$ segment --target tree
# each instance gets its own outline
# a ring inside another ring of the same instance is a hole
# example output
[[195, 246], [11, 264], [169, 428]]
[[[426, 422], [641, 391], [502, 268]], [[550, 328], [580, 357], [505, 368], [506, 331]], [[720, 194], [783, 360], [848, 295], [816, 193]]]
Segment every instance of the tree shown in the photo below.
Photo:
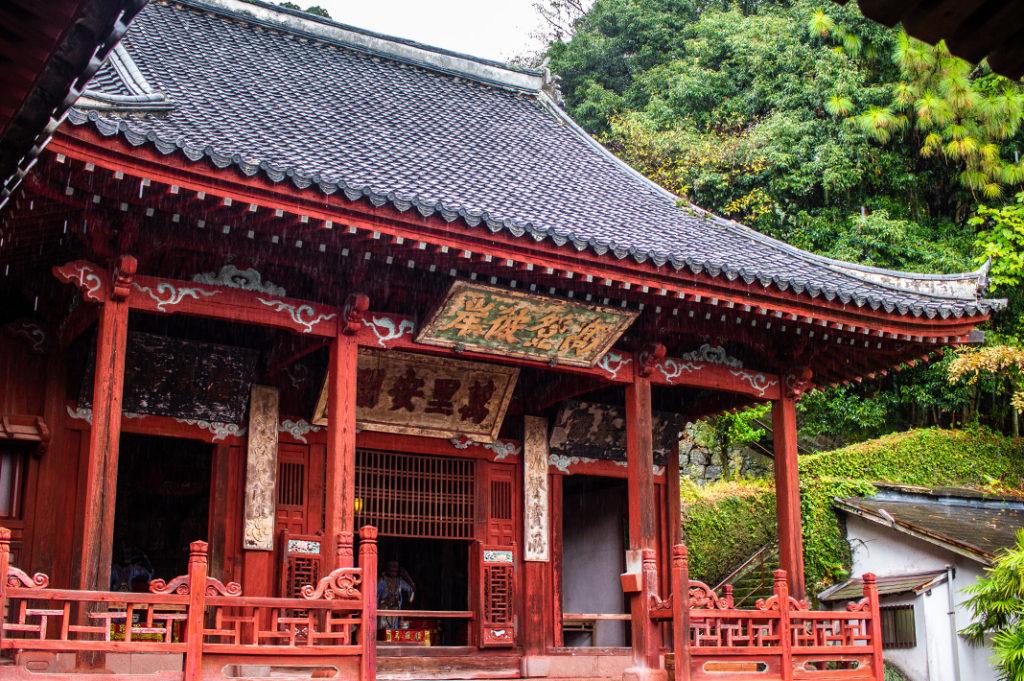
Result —
[[1014, 286], [1023, 283], [1024, 273], [1024, 191], [1015, 196], [1015, 203], [996, 208], [991, 208], [983, 205], [978, 207], [977, 216], [971, 221], [973, 225], [986, 226], [977, 236], [977, 244], [981, 249], [983, 258], [993, 258], [991, 276], [993, 284], [1000, 286]]
[[997, 392], [1009, 394], [1013, 436], [1020, 436], [1019, 414], [1024, 412], [1024, 349], [1008, 345], [993, 345], [988, 347], [967, 348], [958, 352], [956, 358], [949, 364], [949, 380], [952, 382], [964, 379], [968, 385], [975, 385], [981, 376], [985, 376], [996, 379], [992, 394]]
[[1009, 681], [1024, 681], [1024, 530], [1018, 530], [1014, 547], [1002, 551], [991, 568], [986, 569], [987, 576], [979, 578], [978, 583], [967, 588], [972, 595], [966, 602], [976, 620], [962, 632], [975, 644], [981, 644], [990, 635], [993, 652], [993, 661], [1000, 674], [1000, 678]]

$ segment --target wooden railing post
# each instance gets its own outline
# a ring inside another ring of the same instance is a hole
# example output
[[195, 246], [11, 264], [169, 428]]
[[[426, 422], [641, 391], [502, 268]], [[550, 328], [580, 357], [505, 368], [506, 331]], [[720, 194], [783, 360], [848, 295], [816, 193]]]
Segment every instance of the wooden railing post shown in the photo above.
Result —
[[195, 541], [190, 544], [190, 555], [188, 567], [189, 593], [186, 627], [186, 644], [183, 681], [199, 681], [201, 672], [205, 615], [205, 602], [208, 568], [208, 544], [203, 541]]
[[794, 676], [792, 649], [792, 634], [790, 620], [790, 597], [786, 570], [774, 570], [774, 592], [779, 610], [779, 627], [781, 662], [782, 681], [792, 681]]
[[354, 564], [353, 557], [353, 533], [344, 531], [337, 534], [337, 538], [334, 564], [333, 568], [325, 570], [325, 573], [329, 573], [333, 569], [342, 566], [350, 566]]
[[644, 637], [645, 647], [643, 652], [646, 668], [655, 669], [659, 668], [660, 630], [651, 617], [651, 610], [652, 602], [658, 598], [658, 578], [656, 556], [656, 550], [645, 547], [642, 551], [642, 607], [644, 614], [644, 625], [649, 629], [648, 634]]
[[673, 644], [675, 659], [675, 666], [674, 673], [675, 681], [690, 681], [691, 675], [691, 656], [689, 642], [690, 616], [689, 593], [689, 574], [687, 548], [684, 544], [678, 544], [673, 547], [672, 572], [673, 634]]
[[7, 577], [10, 564], [10, 555], [11, 533], [10, 529], [5, 527], [0, 527], [0, 641], [3, 641], [3, 626], [6, 621], [6, 609]]
[[359, 567], [361, 571], [363, 592], [362, 637], [361, 681], [376, 681], [376, 635], [377, 625], [376, 621], [377, 599], [377, 529], [371, 525], [360, 528]]
[[875, 574], [866, 572], [863, 576], [863, 591], [869, 605], [870, 623], [870, 632], [872, 651], [872, 670], [874, 681], [883, 681], [884, 675], [883, 660], [882, 637], [880, 617], [880, 606]]

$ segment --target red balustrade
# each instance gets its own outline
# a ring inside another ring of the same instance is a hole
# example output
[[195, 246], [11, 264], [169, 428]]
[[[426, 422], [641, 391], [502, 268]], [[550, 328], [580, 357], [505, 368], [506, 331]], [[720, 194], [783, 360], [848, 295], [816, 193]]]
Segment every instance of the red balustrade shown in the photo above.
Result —
[[[849, 605], [843, 612], [812, 611], [806, 602], [790, 597], [785, 571], [775, 571], [774, 593], [770, 598], [759, 600], [753, 610], [736, 609], [728, 586], [721, 596], [703, 582], [689, 580], [686, 546], [676, 545], [673, 551], [671, 583], [673, 595], [664, 600], [651, 595], [650, 615], [653, 621], [671, 623], [675, 668], [675, 681], [702, 681], [727, 677], [789, 681], [811, 679], [882, 681], [883, 675], [878, 595], [874, 574], [864, 574], [864, 600]], [[657, 577], [645, 570], [644, 579], [649, 593], [656, 589]]]
[[0, 573], [6, 577], [0, 583], [0, 612], [4, 612], [0, 634], [0, 650], [118, 653], [183, 653], [183, 681], [199, 680], [203, 654], [227, 654], [240, 663], [248, 656], [360, 656], [361, 681], [375, 680], [376, 577], [377, 567], [376, 528], [366, 526], [360, 531], [359, 568], [338, 568], [314, 585], [303, 586], [300, 598], [268, 598], [243, 596], [239, 583], [224, 583], [207, 575], [207, 543], [193, 541], [187, 574], [169, 581], [153, 580], [149, 593], [106, 592], [52, 589], [45, 574], [30, 576], [10, 564], [10, 531], [0, 527]]

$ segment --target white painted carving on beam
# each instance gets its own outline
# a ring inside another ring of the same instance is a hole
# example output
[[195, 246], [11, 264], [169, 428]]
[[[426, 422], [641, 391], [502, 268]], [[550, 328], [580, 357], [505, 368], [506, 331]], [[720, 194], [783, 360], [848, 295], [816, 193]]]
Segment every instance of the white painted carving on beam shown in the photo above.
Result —
[[273, 308], [278, 312], [287, 312], [294, 323], [305, 328], [303, 333], [311, 333], [314, 326], [324, 321], [327, 321], [336, 317], [337, 313], [324, 314], [322, 313], [314, 317], [315, 311], [313, 307], [307, 304], [304, 304], [297, 307], [291, 304], [278, 300], [269, 300], [257, 297], [258, 302]]
[[632, 362], [632, 358], [617, 352], [611, 351], [603, 356], [597, 363], [597, 367], [608, 373], [613, 379], [618, 377], [618, 373], [623, 370], [626, 366]]
[[766, 391], [770, 388], [778, 384], [778, 380], [770, 379], [763, 374], [739, 370], [733, 370], [729, 372], [734, 376], [746, 382], [763, 398]]
[[407, 334], [411, 337], [415, 330], [415, 324], [410, 320], [403, 320], [396, 325], [396, 320], [387, 316], [375, 316], [370, 319], [362, 319], [363, 324], [371, 329], [377, 338], [377, 345], [387, 348], [389, 341], [400, 339], [403, 335]]
[[251, 291], [284, 297], [287, 293], [285, 289], [270, 282], [263, 282], [261, 273], [254, 268], [249, 268], [245, 270], [240, 270], [232, 264], [227, 264], [222, 267], [218, 273], [209, 272], [194, 275], [192, 281], [205, 284], [220, 285], [243, 290]]
[[281, 421], [278, 427], [279, 432], [287, 432], [295, 439], [308, 444], [305, 435], [311, 432], [319, 432], [323, 428], [311, 424], [302, 418], [296, 421], [286, 419]]
[[141, 292], [147, 293], [156, 303], [157, 309], [162, 312], [167, 312], [167, 306], [175, 306], [180, 304], [185, 297], [189, 297], [199, 300], [200, 295], [209, 297], [218, 294], [220, 291], [210, 291], [199, 288], [178, 288], [168, 282], [160, 282], [156, 287], [156, 292], [147, 286], [143, 286], [133, 281], [132, 286]]

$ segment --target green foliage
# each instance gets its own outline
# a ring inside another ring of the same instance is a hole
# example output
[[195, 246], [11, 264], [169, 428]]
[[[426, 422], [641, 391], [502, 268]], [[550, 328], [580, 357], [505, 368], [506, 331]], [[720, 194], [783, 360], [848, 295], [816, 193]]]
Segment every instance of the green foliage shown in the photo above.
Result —
[[931, 428], [887, 435], [878, 439], [850, 446], [830, 452], [801, 457], [799, 465], [801, 478], [838, 478], [928, 486], [957, 486], [980, 487], [998, 482], [1013, 488], [1024, 487], [1024, 441], [1018, 438], [1008, 438], [983, 428], [952, 430]]
[[979, 205], [977, 217], [971, 220], [972, 224], [986, 227], [977, 234], [977, 245], [981, 249], [981, 258], [992, 258], [991, 280], [997, 286], [1013, 286], [1021, 284], [1024, 276], [1024, 192], [1017, 193], [1014, 204], [993, 208]]
[[298, 5], [293, 2], [285, 2], [277, 3], [283, 8], [306, 12], [306, 13], [330, 19], [331, 17], [327, 10], [320, 6], [316, 5], [303, 9]]
[[816, 593], [847, 576], [852, 558], [849, 546], [844, 537], [833, 504], [833, 499], [870, 495], [877, 491], [867, 480], [827, 477], [803, 479], [800, 486], [806, 584], [810, 593]]
[[[981, 427], [965, 430], [924, 429], [885, 436], [875, 440], [816, 455], [802, 456], [799, 463], [805, 570], [809, 592], [815, 593], [848, 576], [851, 558], [832, 499], [873, 495], [879, 482], [927, 486], [964, 486], [999, 494], [1024, 486], [1024, 440], [1004, 437]], [[684, 536], [690, 548], [691, 568], [695, 578], [713, 584], [776, 536], [775, 495], [771, 480], [745, 481], [722, 481], [702, 487], [688, 481], [683, 482], [682, 499]]]
[[683, 533], [689, 549], [691, 575], [695, 579], [714, 585], [750, 555], [775, 538], [776, 530], [774, 489], [769, 481], [717, 482], [701, 488], [686, 480], [682, 495], [682, 513]]
[[1016, 547], [1002, 551], [993, 566], [986, 570], [987, 576], [979, 578], [978, 583], [966, 589], [972, 595], [966, 602], [976, 621], [962, 631], [974, 643], [980, 643], [990, 635], [993, 652], [992, 660], [1003, 680], [1016, 681], [1024, 680], [1024, 530], [1018, 530]]

